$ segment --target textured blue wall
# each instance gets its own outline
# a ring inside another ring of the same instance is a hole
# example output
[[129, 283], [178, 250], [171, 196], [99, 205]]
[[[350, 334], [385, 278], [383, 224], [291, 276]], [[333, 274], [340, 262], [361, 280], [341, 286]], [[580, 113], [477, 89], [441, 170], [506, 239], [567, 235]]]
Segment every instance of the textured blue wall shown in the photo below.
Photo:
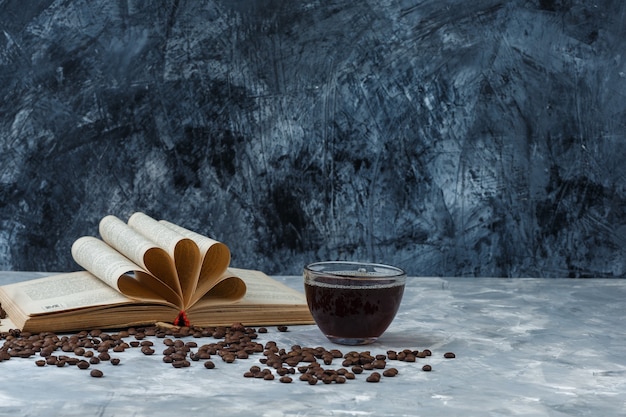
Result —
[[77, 270], [70, 256], [71, 241], [84, 234], [97, 234], [97, 220], [109, 213], [125, 219], [135, 210], [175, 222], [229, 244], [235, 266], [258, 268], [274, 274], [299, 274], [305, 262], [330, 259], [357, 259], [397, 264], [413, 275], [581, 277], [626, 277], [626, 1], [588, 2], [580, 0], [494, 1], [436, 0], [415, 1], [276, 1], [246, 0], [149, 2], [136, 0], [16, 1], [0, 1], [0, 270]]

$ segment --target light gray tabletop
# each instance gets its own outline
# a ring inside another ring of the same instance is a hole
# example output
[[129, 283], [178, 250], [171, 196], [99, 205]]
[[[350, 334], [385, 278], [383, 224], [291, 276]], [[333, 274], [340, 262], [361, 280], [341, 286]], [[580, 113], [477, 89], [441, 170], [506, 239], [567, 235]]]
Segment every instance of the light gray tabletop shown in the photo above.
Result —
[[[0, 363], [0, 415], [126, 416], [221, 415], [239, 416], [493, 416], [626, 416], [626, 280], [595, 279], [581, 280], [559, 279], [435, 278], [409, 278], [400, 312], [388, 330], [377, 343], [356, 349], [330, 344], [315, 326], [291, 326], [286, 333], [270, 327], [267, 334], [259, 334], [259, 342], [273, 341], [288, 350], [294, 345], [335, 348], [343, 352], [368, 350], [373, 354], [405, 349], [432, 350], [432, 356], [414, 362], [388, 361], [388, 367], [398, 368], [399, 375], [369, 384], [362, 373], [344, 384], [319, 384], [311, 386], [296, 377], [290, 384], [242, 377], [252, 365], [259, 365], [260, 354], [228, 364], [216, 358], [216, 369], [205, 369], [201, 360], [179, 370], [162, 361], [163, 339], [153, 338], [157, 353], [148, 357], [135, 348], [118, 354], [122, 362], [117, 367], [108, 363], [99, 366], [105, 377], [91, 378], [89, 372], [70, 367], [36, 367], [34, 358], [14, 358]], [[35, 277], [37, 273], [0, 272], [0, 284]], [[301, 277], [276, 277], [294, 288], [302, 289]], [[444, 352], [455, 352], [456, 359], [444, 359]], [[424, 364], [432, 365], [432, 372], [421, 371]], [[199, 344], [216, 340], [194, 339]], [[330, 368], [338, 369], [342, 364], [334, 362]]]

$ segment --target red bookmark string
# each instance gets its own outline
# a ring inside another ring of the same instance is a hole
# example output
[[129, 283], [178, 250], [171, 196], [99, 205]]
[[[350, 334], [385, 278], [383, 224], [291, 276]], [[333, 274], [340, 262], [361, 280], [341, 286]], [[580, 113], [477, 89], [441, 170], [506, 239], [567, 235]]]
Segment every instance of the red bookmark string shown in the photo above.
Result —
[[183, 326], [188, 327], [190, 326], [190, 322], [184, 310], [181, 310], [176, 318], [173, 323], [176, 326]]

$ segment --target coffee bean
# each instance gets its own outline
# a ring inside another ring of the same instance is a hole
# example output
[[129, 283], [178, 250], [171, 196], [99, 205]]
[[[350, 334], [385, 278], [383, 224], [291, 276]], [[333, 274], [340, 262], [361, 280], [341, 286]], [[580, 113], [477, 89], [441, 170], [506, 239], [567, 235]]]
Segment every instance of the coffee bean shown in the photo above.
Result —
[[380, 373], [376, 372], [374, 372], [370, 374], [366, 379], [367, 382], [379, 382], [381, 377]]
[[429, 372], [433, 369], [432, 368], [430, 365], [427, 364], [422, 367], [423, 372], [424, 371]]
[[185, 360], [175, 360], [172, 362], [172, 366], [176, 368], [181, 368], [188, 367], [191, 365], [189, 361]]
[[103, 376], [103, 372], [101, 370], [97, 369], [92, 369], [94, 370], [91, 370], [90, 374], [92, 377], [99, 378]]
[[285, 383], [290, 383], [292, 382], [292, 378], [288, 376], [282, 376], [279, 380], [280, 382]]
[[447, 352], [444, 354], [444, 358], [454, 358], [456, 357], [454, 353], [452, 352]]
[[[342, 383], [356, 378], [356, 374], [368, 370], [381, 370], [383, 377], [397, 376], [397, 368], [386, 369], [388, 359], [409, 362], [432, 355], [431, 350], [404, 349], [400, 351], [388, 350], [385, 354], [366, 351], [351, 351], [344, 354], [338, 349], [327, 349], [323, 347], [308, 347], [295, 344], [289, 349], [282, 348], [274, 341], [269, 341], [264, 344], [253, 341], [261, 334], [268, 333], [267, 328], [255, 329], [236, 323], [229, 327], [190, 327], [172, 328], [156, 326], [131, 328], [113, 333], [105, 333], [100, 330], [83, 331], [70, 335], [58, 336], [52, 333], [31, 334], [18, 331], [0, 334], [0, 339], [6, 339], [5, 345], [0, 348], [0, 361], [12, 358], [27, 358], [37, 355], [44, 359], [35, 362], [38, 366], [53, 365], [76, 365], [85, 369], [102, 360], [108, 360], [113, 365], [120, 363], [120, 358], [110, 358], [109, 351], [122, 352], [131, 347], [140, 347], [144, 354], [154, 354], [153, 342], [146, 338], [153, 337], [162, 339], [166, 348], [163, 352], [163, 362], [170, 363], [175, 367], [186, 367], [201, 359], [207, 369], [215, 368], [214, 363], [208, 359], [217, 354], [227, 363], [249, 359], [257, 353], [264, 354], [258, 361], [268, 367], [261, 371], [259, 366], [250, 367], [254, 378], [274, 379], [274, 374], [281, 378], [289, 378], [298, 371], [301, 380], [313, 385], [322, 380], [323, 384]], [[213, 337], [216, 341], [198, 347], [199, 343], [183, 340], [190, 336], [197, 338]], [[342, 367], [336, 370], [325, 368], [342, 357]], [[370, 383], [380, 381], [380, 374], [373, 372], [367, 376]], [[55, 351], [72, 353], [76, 356], [54, 355]], [[288, 331], [287, 326], [277, 326], [277, 331]], [[443, 356], [449, 358], [455, 357], [451, 351]], [[127, 343], [124, 338], [134, 336], [134, 340]], [[429, 364], [422, 369], [431, 370]]]

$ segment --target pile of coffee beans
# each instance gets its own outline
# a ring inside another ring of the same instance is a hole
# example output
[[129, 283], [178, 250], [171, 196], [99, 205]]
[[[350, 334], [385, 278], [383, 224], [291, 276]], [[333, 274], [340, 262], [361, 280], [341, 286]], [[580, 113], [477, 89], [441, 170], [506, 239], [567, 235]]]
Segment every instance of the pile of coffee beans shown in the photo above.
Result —
[[[275, 341], [269, 341], [263, 344], [258, 341], [258, 335], [268, 333], [268, 328], [262, 327], [257, 329], [236, 323], [228, 327], [178, 327], [167, 325], [136, 327], [116, 331], [92, 330], [69, 335], [60, 335], [50, 332], [32, 333], [15, 330], [0, 334], [0, 339], [5, 341], [0, 348], [0, 362], [16, 358], [35, 358], [35, 366], [73, 367], [84, 370], [89, 369], [91, 377], [103, 377], [105, 373], [97, 366], [103, 363], [120, 364], [122, 353], [130, 349], [136, 349], [146, 356], [151, 356], [160, 351], [163, 362], [175, 368], [186, 368], [199, 361], [207, 369], [215, 369], [218, 358], [225, 363], [232, 363], [258, 356], [259, 365], [253, 365], [242, 376], [246, 378], [256, 378], [268, 381], [276, 379], [283, 383], [292, 383], [296, 378], [311, 385], [319, 383], [328, 384], [332, 383], [341, 384], [357, 379], [357, 375], [366, 373], [365, 382], [376, 382], [397, 376], [399, 372], [397, 368], [388, 366], [391, 361], [412, 362], [430, 357], [433, 353], [428, 349], [422, 350], [406, 349], [375, 354], [367, 350], [361, 351], [352, 350], [344, 353], [338, 349], [294, 345], [289, 348], [279, 347]], [[278, 332], [288, 332], [288, 326], [277, 326]], [[425, 371], [432, 371], [432, 365], [424, 364], [421, 369]], [[445, 352], [444, 358], [455, 358], [455, 353]], [[159, 344], [158, 339], [162, 340], [162, 348], [154, 345]], [[206, 338], [214, 339], [207, 343]]]

